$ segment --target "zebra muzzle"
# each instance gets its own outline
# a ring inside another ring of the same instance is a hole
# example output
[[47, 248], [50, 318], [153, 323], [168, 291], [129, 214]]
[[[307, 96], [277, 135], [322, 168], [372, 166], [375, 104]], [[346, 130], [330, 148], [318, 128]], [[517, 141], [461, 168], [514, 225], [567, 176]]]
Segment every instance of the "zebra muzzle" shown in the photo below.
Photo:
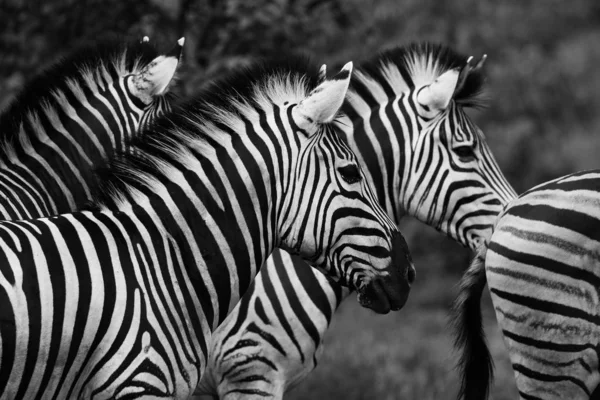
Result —
[[397, 231], [392, 238], [392, 248], [390, 265], [386, 269], [387, 274], [375, 278], [370, 282], [358, 290], [358, 301], [364, 307], [369, 308], [378, 313], [383, 314], [387, 313], [391, 310], [395, 311], [401, 309], [405, 304], [409, 295], [411, 285], [415, 278], [416, 273], [412, 261], [406, 242], [401, 234]]
[[383, 278], [376, 278], [362, 288], [358, 290], [358, 301], [361, 306], [368, 308], [379, 314], [386, 314], [390, 311], [396, 311], [401, 309], [407, 301], [410, 290], [410, 284], [406, 281], [403, 283], [393, 283], [389, 277]]

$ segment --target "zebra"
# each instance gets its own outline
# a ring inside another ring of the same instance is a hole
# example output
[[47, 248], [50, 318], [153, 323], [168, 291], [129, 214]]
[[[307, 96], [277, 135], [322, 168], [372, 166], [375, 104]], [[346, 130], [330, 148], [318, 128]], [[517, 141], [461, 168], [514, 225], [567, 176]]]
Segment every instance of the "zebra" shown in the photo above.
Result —
[[[422, 42], [387, 51], [366, 62], [354, 74], [343, 110], [347, 117], [340, 119], [338, 126], [362, 165], [368, 180], [375, 189], [379, 202], [397, 224], [405, 213], [413, 216], [469, 247], [474, 248], [488, 235], [501, 207], [516, 195], [499, 169], [481, 131], [465, 114], [465, 107], [480, 105], [484, 79], [482, 68], [486, 56], [476, 63], [445, 46]], [[223, 400], [245, 397], [281, 399], [285, 391], [296, 384], [315, 368], [322, 349], [321, 343], [335, 311], [349, 292], [326, 276], [302, 267], [302, 262], [283, 252], [275, 252], [234, 311], [215, 333], [207, 372], [195, 394], [217, 396]], [[293, 263], [297, 265], [294, 269], [286, 268]]]
[[225, 318], [274, 248], [283, 247], [343, 281], [362, 295], [364, 304], [376, 308], [400, 309], [406, 301], [415, 273], [404, 238], [378, 203], [352, 151], [339, 136], [334, 123], [350, 82], [352, 63], [348, 63], [336, 76], [319, 83], [317, 69], [306, 60], [289, 58], [283, 61], [259, 63], [214, 82], [197, 97], [159, 118], [130, 143], [130, 151], [122, 152], [87, 178], [91, 183], [93, 201], [89, 210], [40, 219], [0, 222], [0, 348], [0, 398], [159, 398], [184, 399], [193, 393], [205, 367], [211, 332]]
[[122, 151], [139, 130], [170, 108], [173, 97], [167, 90], [177, 68], [185, 39], [180, 39], [170, 52], [161, 55], [144, 39], [137, 43], [127, 43], [117, 38], [108, 38], [89, 46], [83, 47], [37, 76], [28, 84], [0, 117], [0, 219], [11, 220], [43, 217], [79, 210], [90, 198], [90, 189], [82, 171], [101, 165], [116, 151]]
[[482, 244], [461, 282], [460, 291], [455, 302], [457, 342], [461, 351], [461, 371], [462, 385], [460, 395], [467, 399], [487, 399], [492, 376], [492, 361], [485, 340], [481, 320], [480, 298], [487, 281], [498, 322], [510, 355], [519, 394], [521, 399], [600, 399], [599, 336], [598, 322], [600, 275], [599, 263], [600, 235], [600, 169], [574, 173], [536, 186], [509, 203], [500, 215], [488, 243]]

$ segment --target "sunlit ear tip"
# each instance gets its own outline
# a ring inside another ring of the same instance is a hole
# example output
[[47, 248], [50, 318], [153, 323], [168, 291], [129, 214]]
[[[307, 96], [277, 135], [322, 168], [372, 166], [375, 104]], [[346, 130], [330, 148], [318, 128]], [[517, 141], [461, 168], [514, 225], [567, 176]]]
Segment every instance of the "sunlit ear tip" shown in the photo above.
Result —
[[487, 58], [487, 54], [484, 54], [481, 58], [476, 65], [474, 69], [481, 69], [483, 65], [484, 65]]
[[352, 62], [347, 62], [349, 63], [345, 64], [343, 68], [333, 77], [330, 80], [334, 81], [349, 80], [350, 77], [352, 72], [352, 66], [353, 66]]
[[466, 62], [467, 65], [469, 65], [472, 61], [474, 57], [472, 56], [468, 57], [468, 58]]
[[318, 72], [318, 77], [320, 81], [324, 81], [326, 79], [327, 75], [327, 69], [326, 64], [323, 64], [320, 68]]
[[165, 55], [168, 57], [180, 58], [183, 50], [183, 46], [185, 41], [184, 36], [177, 41], [177, 44]]

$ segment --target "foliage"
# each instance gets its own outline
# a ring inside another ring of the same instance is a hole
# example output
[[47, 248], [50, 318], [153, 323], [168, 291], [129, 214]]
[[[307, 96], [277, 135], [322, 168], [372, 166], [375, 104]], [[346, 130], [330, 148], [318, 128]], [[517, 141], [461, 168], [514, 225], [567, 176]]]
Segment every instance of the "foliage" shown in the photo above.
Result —
[[192, 0], [52, 0], [43, 2], [8, 0], [2, 7], [2, 13], [9, 16], [0, 28], [0, 107], [5, 105], [28, 78], [78, 44], [112, 32], [134, 37], [148, 36], [161, 47], [167, 48], [180, 36], [186, 35], [185, 62], [178, 91], [190, 95], [211, 78], [254, 57], [284, 52], [307, 52], [331, 65], [368, 58], [377, 50], [415, 40], [431, 40], [446, 43], [466, 53], [477, 56], [485, 52], [489, 54], [490, 108], [478, 117], [503, 168], [517, 189], [521, 191], [546, 179], [578, 169], [593, 167], [596, 151], [600, 146], [593, 133], [599, 119], [594, 111], [600, 106], [596, 89], [600, 84], [600, 74], [596, 67], [600, 61], [600, 47], [596, 46], [600, 37], [600, 4], [591, 0], [528, 0], [519, 2], [410, 0]]
[[[39, 3], [29, 0], [7, 0], [0, 3], [2, 19], [0, 30], [0, 107], [5, 106], [28, 78], [77, 44], [111, 32], [139, 38], [146, 34], [162, 48], [168, 49], [180, 35], [186, 37], [184, 65], [176, 91], [184, 95], [193, 93], [212, 77], [259, 56], [289, 52], [308, 52], [332, 68], [349, 60], [359, 61], [373, 55], [377, 50], [418, 40], [442, 42], [475, 57], [488, 52], [489, 108], [473, 115], [485, 133], [501, 167], [518, 192], [549, 179], [578, 170], [599, 167], [597, 156], [600, 152], [600, 95], [600, 45], [600, 2], [592, 0], [532, 0], [510, 1], [474, 0], [177, 0], [47, 0]], [[417, 284], [426, 285], [443, 282], [434, 301], [450, 298], [457, 273], [466, 266], [467, 251], [429, 229], [410, 221], [404, 228], [418, 267]], [[412, 391], [409, 386], [394, 386], [363, 393], [362, 398], [371, 398], [374, 393], [383, 398], [396, 398], [397, 393], [427, 398], [440, 392]], [[425, 374], [414, 380], [435, 381], [439, 371], [431, 368], [433, 360], [420, 361], [418, 351], [412, 364]], [[343, 313], [331, 337], [344, 337], [356, 319]], [[420, 302], [421, 310], [405, 313], [406, 320], [418, 318], [420, 312], [427, 313], [427, 302]], [[358, 339], [351, 349], [378, 344], [378, 340], [362, 341]], [[378, 359], [358, 366], [374, 368], [387, 361]], [[359, 386], [363, 369], [357, 367], [353, 376]], [[341, 345], [325, 359], [333, 363], [331, 354], [344, 354]], [[426, 335], [417, 322], [414, 337]], [[322, 366], [321, 373], [330, 374], [340, 373]], [[452, 381], [448, 371], [439, 379]], [[379, 379], [376, 373], [367, 379]], [[385, 394], [387, 389], [397, 392]]]

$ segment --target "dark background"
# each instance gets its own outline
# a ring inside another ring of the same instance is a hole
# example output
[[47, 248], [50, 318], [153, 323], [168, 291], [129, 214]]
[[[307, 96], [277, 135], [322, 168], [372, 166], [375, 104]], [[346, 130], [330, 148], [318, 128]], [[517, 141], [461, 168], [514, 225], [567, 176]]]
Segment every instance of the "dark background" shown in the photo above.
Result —
[[[310, 52], [317, 61], [333, 66], [351, 60], [359, 63], [381, 49], [423, 40], [439, 41], [476, 58], [487, 52], [489, 108], [471, 114], [483, 130], [504, 173], [519, 193], [535, 184], [574, 171], [597, 167], [600, 147], [599, 117], [600, 93], [600, 2], [593, 0], [465, 0], [461, 1], [411, 0], [69, 0], [22, 1], [0, 0], [0, 108], [4, 107], [30, 77], [80, 43], [112, 32], [139, 38], [146, 34], [165, 51], [181, 36], [186, 36], [184, 63], [174, 91], [185, 97], [197, 91], [207, 80], [258, 55], [268, 55], [282, 50]], [[402, 312], [380, 317], [360, 308], [352, 297], [342, 307], [326, 340], [326, 350], [314, 375], [291, 392], [288, 398], [399, 399], [454, 398], [457, 378], [447, 323], [447, 313], [460, 272], [467, 266], [469, 251], [410, 219], [402, 227], [414, 255], [418, 274], [411, 300]], [[492, 393], [496, 399], [516, 398], [512, 374], [486, 291], [484, 296], [486, 325], [497, 366], [496, 386]]]

